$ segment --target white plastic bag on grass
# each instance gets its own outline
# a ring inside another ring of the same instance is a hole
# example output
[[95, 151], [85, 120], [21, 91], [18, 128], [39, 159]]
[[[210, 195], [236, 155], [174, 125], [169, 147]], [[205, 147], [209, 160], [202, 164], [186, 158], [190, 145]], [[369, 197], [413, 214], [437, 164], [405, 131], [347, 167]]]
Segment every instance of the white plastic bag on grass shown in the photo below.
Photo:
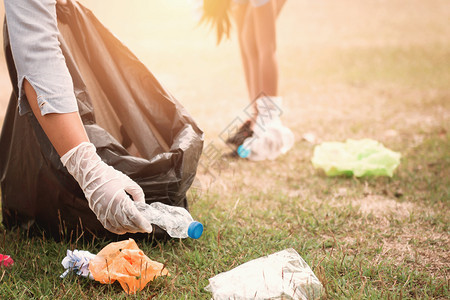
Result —
[[293, 147], [295, 140], [294, 135], [288, 127], [284, 126], [280, 118], [282, 111], [282, 101], [281, 97], [272, 97], [264, 96], [256, 100], [258, 115], [253, 130], [253, 136], [246, 138], [244, 142], [238, 149], [238, 154], [243, 158], [247, 158], [253, 161], [274, 160], [279, 156], [288, 152]]
[[229, 271], [217, 275], [209, 280], [209, 285], [204, 289], [213, 293], [213, 299], [217, 300], [234, 299], [299, 299], [303, 300], [310, 299], [318, 299], [321, 295], [323, 288], [321, 283], [307, 264], [295, 250], [291, 248], [270, 255], [247, 262]]

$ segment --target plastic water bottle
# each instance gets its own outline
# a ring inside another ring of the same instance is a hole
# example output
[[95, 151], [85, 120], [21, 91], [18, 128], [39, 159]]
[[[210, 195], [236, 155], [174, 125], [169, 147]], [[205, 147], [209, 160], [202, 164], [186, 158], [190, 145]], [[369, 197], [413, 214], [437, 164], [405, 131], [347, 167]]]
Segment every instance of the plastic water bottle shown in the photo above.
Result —
[[276, 159], [279, 155], [284, 154], [291, 149], [294, 143], [294, 137], [292, 131], [288, 128], [282, 125], [281, 122], [275, 122], [260, 130], [256, 130], [253, 136], [246, 139], [242, 145], [238, 147], [237, 152], [240, 157], [249, 159], [255, 161], [259, 161], [267, 159], [272, 160]]
[[145, 203], [135, 203], [137, 208], [149, 222], [160, 227], [168, 233], [172, 238], [185, 238], [189, 237], [197, 240], [203, 233], [203, 225], [199, 222], [195, 221], [187, 210], [181, 207], [171, 206], [159, 202], [155, 202], [149, 205]]
[[253, 130], [253, 136], [247, 138], [241, 146], [237, 150], [238, 155], [243, 158], [247, 158], [254, 161], [259, 161], [268, 159], [272, 160], [276, 159], [279, 155], [283, 154], [290, 150], [294, 144], [294, 136], [291, 130], [282, 124], [280, 119], [282, 102], [282, 97], [277, 97], [261, 96], [256, 102], [258, 113]]

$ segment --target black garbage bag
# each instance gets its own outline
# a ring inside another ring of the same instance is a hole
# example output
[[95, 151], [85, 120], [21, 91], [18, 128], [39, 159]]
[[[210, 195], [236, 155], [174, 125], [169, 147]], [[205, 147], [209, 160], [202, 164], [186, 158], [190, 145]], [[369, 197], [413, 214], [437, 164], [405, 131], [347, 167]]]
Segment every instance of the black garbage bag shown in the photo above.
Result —
[[[75, 1], [68, 1], [67, 5], [57, 6], [58, 24], [61, 34], [60, 43], [73, 81], [80, 114], [86, 130], [92, 143], [97, 147], [99, 156], [108, 164], [128, 175], [143, 188], [147, 203], [160, 202], [175, 206], [188, 207], [186, 193], [194, 179], [203, 144], [203, 133], [179, 102], [162, 87], [147, 68], [112, 34], [102, 25], [90, 11]], [[4, 41], [5, 53], [13, 89], [0, 137], [0, 170], [3, 224], [8, 228], [18, 226], [32, 230], [38, 228], [56, 239], [92, 235], [114, 239], [119, 237], [104, 229], [91, 210], [78, 184], [62, 165], [59, 156], [31, 112], [22, 117], [18, 115], [17, 100], [17, 78], [5, 23], [4, 30]], [[156, 227], [152, 236], [159, 238], [165, 237], [167, 233]], [[148, 235], [134, 234], [134, 238]]]

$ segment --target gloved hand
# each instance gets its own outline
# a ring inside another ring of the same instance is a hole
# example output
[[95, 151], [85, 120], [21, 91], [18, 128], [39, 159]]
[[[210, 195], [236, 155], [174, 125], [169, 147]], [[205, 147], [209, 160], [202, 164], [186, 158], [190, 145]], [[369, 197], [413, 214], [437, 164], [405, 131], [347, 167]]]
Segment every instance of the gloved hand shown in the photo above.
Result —
[[[84, 193], [87, 200], [92, 211], [96, 214], [97, 218], [106, 229], [114, 233], [119, 234], [141, 232], [152, 233], [152, 226], [140, 213], [133, 202], [145, 202], [144, 194], [142, 188], [124, 174], [105, 164], [97, 154], [95, 146], [91, 143], [84, 142], [69, 151], [61, 157], [61, 161], [71, 175], [76, 179]], [[126, 192], [132, 196], [132, 201]]]

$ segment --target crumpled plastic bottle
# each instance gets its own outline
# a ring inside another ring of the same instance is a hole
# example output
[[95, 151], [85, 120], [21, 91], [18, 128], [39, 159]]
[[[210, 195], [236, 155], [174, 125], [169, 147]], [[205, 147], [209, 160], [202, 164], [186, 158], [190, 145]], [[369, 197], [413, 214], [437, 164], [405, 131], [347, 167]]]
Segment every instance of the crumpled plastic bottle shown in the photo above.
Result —
[[162, 203], [156, 202], [150, 204], [134, 202], [139, 211], [149, 222], [158, 226], [167, 232], [172, 238], [185, 238], [189, 237], [197, 240], [203, 233], [203, 226], [200, 222], [194, 221], [191, 215], [185, 208], [166, 205]]
[[294, 249], [290, 248], [279, 252], [247, 262], [227, 272], [222, 273], [215, 276], [209, 280], [209, 284], [205, 289], [213, 294], [213, 300], [237, 299], [246, 300], [280, 299], [309, 300], [320, 298], [323, 291], [323, 286], [308, 265]]
[[282, 124], [280, 117], [282, 111], [281, 109], [282, 101], [281, 97], [266, 97], [268, 96], [259, 98], [256, 102], [258, 114], [253, 130], [253, 135], [245, 140], [243, 144], [239, 146], [237, 152], [240, 157], [255, 161], [260, 161], [268, 159], [273, 160], [290, 150], [294, 144], [294, 136], [291, 130]]
[[256, 130], [252, 137], [246, 139], [242, 145], [238, 147], [238, 153], [240, 157], [247, 158], [252, 161], [273, 160], [290, 150], [294, 143], [294, 136], [291, 130], [281, 124], [273, 124], [258, 132]]

